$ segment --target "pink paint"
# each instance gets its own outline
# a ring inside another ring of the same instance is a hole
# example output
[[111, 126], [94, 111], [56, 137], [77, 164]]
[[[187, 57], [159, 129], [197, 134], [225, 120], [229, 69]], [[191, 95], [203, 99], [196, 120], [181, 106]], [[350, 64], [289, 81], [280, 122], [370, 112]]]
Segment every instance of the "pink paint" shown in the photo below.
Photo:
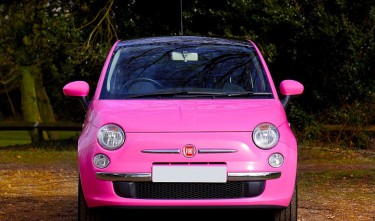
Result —
[[90, 89], [88, 83], [84, 81], [76, 81], [74, 82], [68, 83], [68, 84], [64, 86], [63, 91], [64, 95], [68, 96], [69, 97], [84, 97], [88, 95]]
[[281, 94], [286, 95], [297, 95], [302, 94], [304, 90], [304, 86], [300, 83], [294, 80], [283, 80], [280, 84], [280, 90]]
[[[114, 51], [121, 41], [117, 41], [110, 51], [103, 67], [95, 93], [87, 110], [83, 129], [78, 142], [78, 153], [80, 180], [88, 210], [95, 207], [118, 206], [128, 207], [161, 206], [199, 206], [241, 206], [256, 207], [261, 206], [273, 208], [278, 207], [287, 208], [291, 200], [296, 181], [297, 159], [297, 142], [289, 125], [285, 111], [278, 97], [272, 78], [265, 61], [257, 47], [250, 41], [256, 52], [270, 84], [271, 96], [257, 95], [246, 97], [211, 98], [211, 97], [161, 99], [152, 97], [121, 99], [100, 99], [101, 88], [105, 86], [106, 76]], [[136, 195], [122, 196], [137, 190], [126, 191], [130, 186], [113, 187], [118, 185], [117, 181], [138, 183], [136, 179], [128, 181], [129, 176], [142, 176], [142, 182], [152, 183], [151, 179], [154, 165], [192, 167], [198, 165], [206, 167], [225, 166], [228, 181], [237, 182], [241, 179], [249, 183], [264, 180], [264, 190], [260, 190], [255, 196], [245, 195], [241, 197], [235, 197], [211, 199], [175, 199], [143, 198]], [[119, 135], [119, 130], [124, 130], [125, 141], [117, 150], [109, 150], [101, 146], [98, 141], [98, 133], [101, 127], [108, 124], [114, 124], [120, 126], [104, 136], [107, 141]], [[65, 95], [71, 97], [87, 96], [89, 91], [88, 84], [79, 80], [66, 85], [63, 89]], [[279, 88], [282, 95], [297, 95], [303, 92], [303, 85], [293, 80], [286, 80], [281, 83]], [[109, 158], [110, 164], [102, 169], [95, 166], [92, 159], [98, 154], [102, 154]], [[269, 149], [260, 148], [255, 144], [254, 139], [265, 142], [276, 138], [276, 144]], [[270, 166], [270, 156], [276, 153], [283, 156], [284, 162], [278, 166]], [[254, 130], [262, 123], [268, 123], [272, 126], [260, 128], [265, 131], [253, 137]], [[266, 130], [274, 126], [278, 132]], [[254, 180], [249, 179], [250, 174], [258, 177]], [[111, 178], [120, 174], [120, 178]], [[262, 141], [262, 136], [266, 136]]]

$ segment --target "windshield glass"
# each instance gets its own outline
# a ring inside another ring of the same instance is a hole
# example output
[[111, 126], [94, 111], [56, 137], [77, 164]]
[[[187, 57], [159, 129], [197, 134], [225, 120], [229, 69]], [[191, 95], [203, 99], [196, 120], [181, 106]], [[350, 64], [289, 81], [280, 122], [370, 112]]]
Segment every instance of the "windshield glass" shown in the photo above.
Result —
[[[153, 95], [158, 97], [175, 98], [187, 97], [185, 98], [210, 96], [217, 97], [236, 98], [246, 96], [250, 98], [259, 97], [272, 97], [270, 86], [268, 80], [253, 48], [236, 45], [226, 45], [204, 44], [190, 45], [186, 44], [182, 45], [174, 44], [142, 44], [144, 45], [125, 46], [121, 47], [115, 52], [113, 56], [107, 72], [101, 93], [100, 99], [120, 99], [149, 98]], [[231, 96], [233, 95], [244, 95], [242, 96]]]

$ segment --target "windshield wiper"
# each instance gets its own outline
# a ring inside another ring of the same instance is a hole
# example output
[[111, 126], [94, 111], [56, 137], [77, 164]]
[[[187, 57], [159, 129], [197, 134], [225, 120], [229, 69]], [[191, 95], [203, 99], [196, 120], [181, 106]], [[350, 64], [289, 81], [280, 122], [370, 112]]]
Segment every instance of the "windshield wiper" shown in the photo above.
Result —
[[220, 94], [220, 93], [202, 92], [184, 91], [178, 91], [176, 92], [170, 91], [166, 92], [158, 92], [139, 94], [132, 94], [128, 96], [125, 97], [128, 98], [132, 98], [151, 97], [158, 97], [173, 96], [171, 97], [180, 96], [192, 95], [197, 96], [216, 96]]
[[232, 97], [239, 97], [256, 96], [269, 96], [273, 94], [269, 92], [254, 92], [248, 91], [246, 92], [235, 92], [225, 93], [227, 96]]
[[132, 98], [153, 97], [163, 97], [167, 96], [178, 97], [184, 97], [188, 96], [197, 97], [207, 96], [214, 97], [237, 97], [258, 96], [267, 96], [272, 95], [272, 93], [266, 92], [258, 93], [260, 92], [249, 92], [251, 91], [245, 92], [208, 92], [202, 91], [204, 92], [192, 91], [182, 91], [174, 92], [170, 91], [172, 92], [156, 92], [152, 93], [136, 94], [132, 94], [125, 97], [128, 98]]

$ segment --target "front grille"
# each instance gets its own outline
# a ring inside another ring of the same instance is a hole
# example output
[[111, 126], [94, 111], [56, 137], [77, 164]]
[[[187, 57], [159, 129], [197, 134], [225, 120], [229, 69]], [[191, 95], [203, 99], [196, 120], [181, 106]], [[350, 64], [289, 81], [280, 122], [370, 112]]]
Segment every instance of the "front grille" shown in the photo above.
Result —
[[261, 194], [264, 189], [264, 181], [254, 181], [250, 182], [238, 182], [216, 183], [165, 183], [143, 182], [114, 182], [115, 193], [122, 197], [144, 199], [230, 199], [256, 196]]
[[137, 198], [146, 199], [202, 199], [225, 198], [237, 198], [242, 197], [243, 193], [243, 187], [242, 183], [236, 182], [230, 182], [228, 183], [138, 183], [136, 188]]

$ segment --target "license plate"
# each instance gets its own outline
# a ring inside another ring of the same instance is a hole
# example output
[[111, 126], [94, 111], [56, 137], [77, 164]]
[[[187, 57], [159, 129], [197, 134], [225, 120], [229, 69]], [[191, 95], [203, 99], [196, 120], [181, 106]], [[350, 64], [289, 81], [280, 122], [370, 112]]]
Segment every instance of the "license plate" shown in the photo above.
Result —
[[223, 183], [227, 181], [227, 172], [225, 166], [152, 166], [152, 182], [191, 182], [198, 183], [196, 182], [205, 183]]

